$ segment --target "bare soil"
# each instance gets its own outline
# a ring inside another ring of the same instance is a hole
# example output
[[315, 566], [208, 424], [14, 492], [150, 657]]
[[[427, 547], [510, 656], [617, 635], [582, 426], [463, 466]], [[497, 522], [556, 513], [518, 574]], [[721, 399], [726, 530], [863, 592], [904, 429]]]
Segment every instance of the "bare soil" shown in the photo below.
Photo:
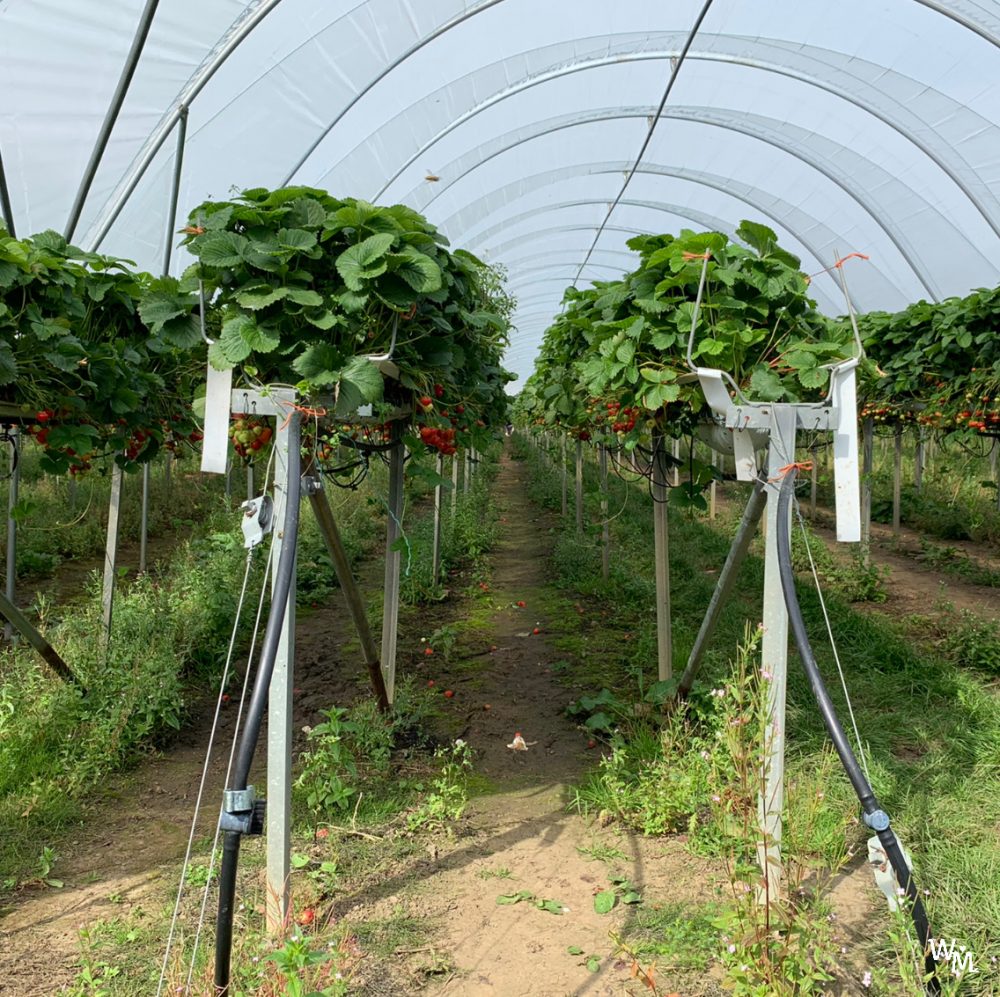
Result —
[[[597, 762], [598, 750], [564, 715], [565, 705], [579, 693], [559, 679], [547, 631], [555, 623], [536, 608], [536, 597], [545, 586], [553, 520], [529, 503], [525, 468], [505, 458], [495, 490], [506, 523], [502, 541], [492, 559], [491, 614], [479, 648], [466, 648], [466, 661], [417, 665], [419, 637], [464, 609], [461, 599], [403, 621], [399, 669], [418, 668], [455, 693], [448, 703], [454, 728], [475, 752], [476, 771], [491, 788], [471, 801], [466, 816], [446, 833], [430, 839], [419, 858], [384, 870], [377, 887], [340, 895], [331, 916], [352, 922], [407, 915], [421, 924], [425, 939], [415, 946], [394, 948], [388, 955], [361, 962], [352, 991], [369, 996], [438, 993], [452, 997], [552, 997], [654, 993], [636, 975], [633, 960], [614, 940], [638, 917], [634, 908], [620, 904], [608, 916], [595, 913], [593, 895], [610, 887], [611, 875], [623, 875], [642, 893], [642, 908], [710, 899], [723, 870], [686, 852], [683, 837], [645, 838], [615, 826], [584, 819], [568, 807], [572, 784]], [[93, 805], [54, 874], [66, 880], [64, 889], [24, 888], [0, 915], [0, 995], [35, 997], [58, 993], [76, 977], [79, 929], [98, 920], [171, 905], [202, 765], [210, 713], [206, 710], [169, 751], [115, 781]], [[320, 708], [364, 694], [358, 657], [335, 592], [328, 605], [299, 617], [296, 635], [299, 692], [295, 726], [315, 722]], [[864, 937], [865, 922], [880, 898], [862, 863], [842, 874], [832, 897], [846, 938]], [[656, 994], [715, 997], [722, 993], [712, 972], [702, 977], [656, 968]], [[211, 761], [199, 837], [210, 834], [222, 785], [223, 759], [218, 751]], [[497, 897], [524, 890], [536, 899], [498, 905]], [[526, 752], [508, 748], [518, 732], [529, 746]], [[558, 901], [560, 914], [537, 908], [540, 900]], [[378, 571], [368, 566], [365, 584], [377, 584]], [[599, 958], [596, 970], [586, 964], [588, 955]]]

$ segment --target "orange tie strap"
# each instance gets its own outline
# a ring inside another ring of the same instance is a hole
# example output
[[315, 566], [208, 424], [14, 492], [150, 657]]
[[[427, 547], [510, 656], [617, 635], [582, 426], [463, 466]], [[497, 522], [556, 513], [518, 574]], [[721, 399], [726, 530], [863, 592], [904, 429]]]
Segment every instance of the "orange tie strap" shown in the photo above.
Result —
[[775, 477], [768, 479], [770, 483], [776, 482], [782, 479], [792, 470], [807, 472], [811, 472], [813, 468], [813, 460], [807, 460], [800, 462], [792, 462], [779, 469]]
[[325, 408], [312, 408], [305, 406], [300, 406], [288, 401], [282, 401], [281, 404], [288, 407], [289, 411], [285, 419], [280, 428], [283, 429], [287, 427], [291, 419], [293, 412], [297, 411], [301, 414], [309, 418], [319, 419], [325, 417], [328, 413]]
[[682, 257], [685, 261], [702, 260], [708, 260], [711, 255], [710, 251], [699, 254], [686, 251], [682, 253]]
[[831, 269], [840, 269], [844, 263], [849, 260], [855, 258], [867, 261], [871, 258], [867, 255], [859, 252], [852, 252], [834, 263]]

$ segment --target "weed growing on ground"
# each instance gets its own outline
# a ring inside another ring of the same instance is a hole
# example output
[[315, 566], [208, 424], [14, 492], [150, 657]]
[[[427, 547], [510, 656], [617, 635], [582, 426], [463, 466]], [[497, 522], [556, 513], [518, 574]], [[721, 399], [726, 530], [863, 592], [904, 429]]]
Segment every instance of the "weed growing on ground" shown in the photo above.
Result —
[[451, 746], [439, 748], [435, 753], [435, 759], [440, 765], [440, 772], [431, 782], [431, 788], [416, 810], [407, 815], [407, 826], [410, 831], [447, 828], [451, 832], [451, 825], [461, 817], [468, 802], [468, 776], [472, 766], [472, 753], [468, 745], [459, 738]]

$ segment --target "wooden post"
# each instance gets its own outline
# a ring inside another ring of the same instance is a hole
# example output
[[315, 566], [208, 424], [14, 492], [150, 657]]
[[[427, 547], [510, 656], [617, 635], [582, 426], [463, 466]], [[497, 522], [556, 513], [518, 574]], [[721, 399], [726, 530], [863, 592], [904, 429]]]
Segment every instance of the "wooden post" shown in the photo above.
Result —
[[[394, 444], [390, 452], [387, 531], [385, 563], [383, 616], [381, 655], [382, 669], [389, 703], [393, 703], [396, 657], [396, 644], [398, 628], [401, 552], [395, 547], [402, 534], [402, 525], [404, 486], [404, 449], [399, 425], [394, 422], [392, 431]], [[465, 487], [467, 491], [468, 481], [466, 476]]]
[[175, 457], [172, 452], [168, 451], [166, 456], [164, 468], [164, 475], [165, 497], [169, 499], [172, 489], [172, 469]]
[[584, 526], [583, 513], [583, 442], [577, 439], [575, 450], [575, 511], [576, 531], [578, 535], [582, 535]]
[[608, 457], [606, 448], [602, 443], [599, 447], [599, 472], [601, 503], [601, 513], [602, 527], [601, 531], [602, 545], [602, 578], [608, 581], [610, 573], [610, 524], [608, 519], [609, 511], [608, 480]]
[[902, 468], [903, 430], [900, 424], [896, 428], [894, 440], [893, 489], [892, 531], [894, 536], [898, 536], [900, 532], [901, 512], [901, 482]]
[[658, 670], [658, 678], [662, 681], [670, 679], [672, 674], [672, 639], [670, 593], [667, 488], [668, 471], [666, 457], [666, 440], [656, 434], [653, 438], [653, 456], [651, 469], [654, 528]]
[[123, 472], [121, 467], [115, 462], [112, 473], [106, 544], [102, 597], [103, 638], [106, 647], [110, 642], [115, 588], [117, 576], [117, 557], [122, 489], [123, 485]]
[[[9, 458], [7, 466], [9, 474], [8, 481], [8, 504], [6, 546], [6, 568], [5, 591], [7, 601], [13, 606], [16, 594], [17, 523], [13, 513], [19, 499], [20, 463], [18, 449], [21, 435], [16, 427], [10, 429]], [[4, 626], [4, 639], [9, 642], [13, 637], [12, 620]]]
[[439, 479], [435, 486], [434, 496], [433, 530], [432, 553], [432, 584], [437, 585], [440, 579], [441, 557], [442, 511], [442, 483], [440, 479], [443, 477], [443, 455], [439, 453], [436, 459], [436, 471]]
[[145, 462], [142, 468], [141, 515], [140, 524], [140, 539], [139, 572], [144, 574], [147, 569], [148, 523], [151, 466], [149, 462]]
[[333, 564], [336, 575], [361, 645], [362, 651], [379, 707], [384, 712], [388, 712], [389, 704], [384, 679], [381, 669], [378, 650], [366, 614], [364, 604], [350, 565], [331, 506], [319, 478], [311, 477], [306, 480], [306, 491], [324, 542]]
[[871, 560], [871, 519], [873, 463], [874, 459], [873, 448], [873, 417], [866, 417], [862, 422], [862, 477], [861, 500], [861, 539], [860, 546], [862, 562], [866, 568], [870, 566]]

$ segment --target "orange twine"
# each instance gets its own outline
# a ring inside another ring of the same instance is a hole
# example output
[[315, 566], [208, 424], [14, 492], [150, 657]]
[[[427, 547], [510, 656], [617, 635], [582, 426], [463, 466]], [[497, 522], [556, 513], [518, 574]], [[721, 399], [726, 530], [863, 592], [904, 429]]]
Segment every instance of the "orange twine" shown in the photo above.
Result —
[[300, 406], [282, 399], [281, 404], [287, 406], [290, 410], [280, 428], [283, 429], [287, 427], [291, 419], [293, 412], [297, 411], [303, 415], [310, 418], [319, 419], [325, 417], [328, 413], [325, 408], [312, 408], [305, 406]]
[[775, 477], [769, 478], [769, 482], [775, 482], [784, 478], [791, 470], [802, 471], [812, 471], [813, 467], [812, 459], [800, 462], [792, 462], [779, 469]]
[[682, 257], [685, 261], [702, 260], [706, 260], [710, 258], [710, 251], [705, 251], [704, 253], [698, 254], [685, 251], [682, 253]]

